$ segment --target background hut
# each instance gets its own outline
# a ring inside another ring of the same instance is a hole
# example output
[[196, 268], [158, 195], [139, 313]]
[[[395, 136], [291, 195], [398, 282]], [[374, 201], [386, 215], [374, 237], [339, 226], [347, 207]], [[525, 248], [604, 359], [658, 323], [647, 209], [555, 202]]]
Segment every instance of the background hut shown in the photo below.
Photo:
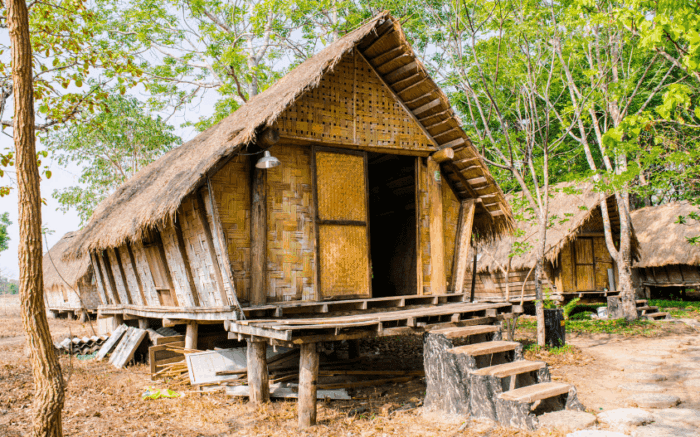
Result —
[[636, 284], [641, 287], [647, 298], [656, 295], [660, 297], [674, 291], [689, 289], [700, 290], [700, 245], [690, 243], [689, 239], [700, 236], [700, 208], [687, 201], [682, 201], [644, 208], [630, 212], [640, 245], [640, 258], [633, 266], [633, 273]]
[[[599, 193], [594, 191], [592, 183], [577, 184], [563, 183], [552, 187], [549, 202], [551, 226], [547, 231], [544, 289], [549, 289], [550, 294], [567, 296], [606, 295], [610, 291], [616, 290], [617, 278], [617, 267], [606, 247], [603, 231], [603, 223], [599, 201]], [[525, 211], [523, 220], [517, 222], [517, 227], [521, 232], [479, 246], [475, 296], [480, 300], [526, 299], [531, 301], [535, 296], [534, 272], [536, 261], [537, 220]], [[610, 196], [607, 201], [614, 241], [619, 244], [619, 216], [614, 196]], [[526, 203], [521, 194], [506, 196], [511, 204], [521, 204]], [[514, 243], [520, 243], [520, 248], [531, 247], [526, 253], [514, 256]], [[633, 236], [633, 246], [637, 242]]]
[[43, 267], [44, 285], [47, 309], [54, 314], [64, 313], [71, 317], [88, 313], [95, 313], [100, 303], [90, 261], [87, 257], [81, 259], [65, 260], [63, 256], [71, 241], [75, 237], [76, 232], [68, 232], [43, 256]]

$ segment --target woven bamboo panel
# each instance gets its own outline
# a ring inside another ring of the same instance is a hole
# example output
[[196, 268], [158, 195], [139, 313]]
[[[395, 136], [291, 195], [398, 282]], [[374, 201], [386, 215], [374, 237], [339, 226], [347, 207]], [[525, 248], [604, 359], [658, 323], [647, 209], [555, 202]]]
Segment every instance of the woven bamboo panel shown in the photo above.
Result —
[[193, 279], [198, 290], [202, 306], [222, 306], [221, 295], [218, 290], [214, 266], [215, 255], [209, 253], [205, 232], [196, 210], [197, 206], [193, 200], [192, 196], [188, 196], [183, 202], [178, 211], [178, 217], [179, 218], [185, 244], [185, 248], [190, 261]]
[[609, 283], [607, 270], [613, 268], [613, 261], [607, 248], [604, 237], [594, 237], [593, 239], [595, 263], [595, 289], [601, 291], [606, 288], [609, 288]]
[[127, 293], [122, 276], [117, 263], [117, 259], [114, 250], [110, 248], [106, 250], [106, 253], [109, 257], [109, 261], [111, 269], [119, 296], [120, 300], [124, 305], [130, 302]]
[[143, 302], [139, 290], [134, 270], [132, 267], [131, 261], [128, 255], [127, 247], [123, 245], [119, 247], [119, 253], [129, 289], [131, 294], [132, 299], [134, 304], [139, 305], [148, 305]]
[[442, 186], [443, 227], [445, 256], [445, 270], [447, 283], [452, 285], [452, 273], [454, 253], [456, 243], [458, 222], [459, 218], [460, 202], [448, 184], [445, 181]]
[[192, 292], [187, 278], [186, 267], [183, 259], [179, 251], [176, 233], [173, 226], [167, 226], [161, 233], [161, 237], [167, 260], [167, 264], [169, 269], [175, 290], [174, 290], [179, 306], [196, 306]]
[[426, 163], [422, 159], [417, 161], [419, 166], [417, 181], [418, 186], [417, 199], [418, 229], [420, 243], [419, 248], [421, 258], [422, 270], [422, 290], [423, 294], [431, 294], [431, 267], [430, 244], [430, 221], [429, 212], [428, 175]]
[[435, 150], [420, 128], [372, 71], [370, 66], [361, 57], [348, 54], [332, 71], [325, 74], [318, 87], [309, 90], [280, 116], [278, 123], [281, 135], [285, 136], [336, 143], [352, 144], [368, 147], [376, 146], [415, 150]]
[[137, 270], [142, 284], [145, 297], [146, 297], [147, 305], [159, 305], [158, 298], [154, 283], [146, 257], [145, 250], [141, 242], [140, 241], [133, 243], [132, 248]]
[[571, 292], [575, 290], [574, 279], [574, 266], [572, 256], [572, 243], [567, 243], [560, 253], [561, 261], [560, 260], [561, 292]]
[[348, 220], [365, 221], [367, 217], [366, 204], [366, 188], [364, 172], [364, 160], [362, 156], [341, 154], [337, 153], [317, 152], [316, 159], [319, 220]]
[[576, 267], [575, 271], [576, 277], [576, 291], [589, 291], [595, 289], [595, 275], [592, 239], [580, 239], [582, 238], [574, 240], [575, 250], [575, 257]]
[[[92, 284], [87, 280], [79, 282], [78, 286], [80, 295], [80, 298], [85, 306], [88, 308], [97, 308], [101, 303], [96, 284]], [[80, 303], [80, 300], [75, 303]], [[77, 301], [77, 295], [76, 298]]]
[[319, 236], [321, 276], [320, 282], [323, 298], [329, 298], [340, 296], [360, 296], [369, 297], [368, 256], [366, 226], [319, 225]]
[[246, 156], [236, 156], [211, 178], [211, 182], [226, 241], [228, 255], [234, 276], [233, 280], [238, 298], [245, 301], [249, 300], [250, 284], [250, 250], [251, 246], [250, 229], [251, 194], [250, 189], [250, 159]]
[[280, 166], [268, 170], [267, 179], [267, 212], [268, 216], [267, 261], [266, 271], [267, 281], [267, 301], [274, 302], [296, 300], [314, 300], [314, 237], [312, 183], [310, 163], [310, 150], [304, 147], [282, 146], [275, 146], [270, 149], [272, 155], [277, 157], [281, 162]]

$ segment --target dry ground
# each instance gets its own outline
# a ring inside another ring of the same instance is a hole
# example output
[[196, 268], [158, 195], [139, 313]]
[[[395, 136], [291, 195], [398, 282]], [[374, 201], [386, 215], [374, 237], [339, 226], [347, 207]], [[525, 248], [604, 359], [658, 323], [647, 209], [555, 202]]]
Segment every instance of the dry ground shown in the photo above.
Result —
[[[425, 389], [424, 381], [420, 380], [404, 384], [394, 384], [358, 390], [354, 395], [360, 399], [349, 401], [319, 402], [318, 419], [320, 425], [301, 433], [296, 426], [296, 401], [274, 401], [260, 409], [249, 406], [247, 401], [228, 397], [221, 393], [205, 394], [197, 393], [188, 386], [170, 387], [185, 395], [181, 398], [144, 401], [140, 396], [148, 386], [167, 387], [150, 381], [147, 366], [143, 364], [117, 370], [107, 364], [61, 357], [61, 361], [68, 383], [64, 413], [64, 434], [74, 436], [259, 436], [309, 435], [350, 436], [523, 436], [561, 436], [565, 434], [542, 430], [534, 433], [504, 428], [493, 429], [489, 424], [475, 422], [463, 429], [460, 421], [421, 413], [420, 407]], [[680, 342], [686, 339], [691, 332], [672, 331], [659, 338], [624, 338], [613, 336], [607, 338], [579, 336], [571, 341], [585, 348], [572, 354], [540, 356], [553, 364], [553, 378], [576, 383], [581, 399], [591, 412], [619, 406], [620, 397], [609, 388], [616, 385], [619, 365], [613, 363], [624, 349], [626, 355], [660, 340]], [[33, 386], [31, 371], [26, 355], [20, 317], [17, 310], [4, 312], [0, 305], [0, 436], [17, 436], [25, 434], [30, 427]], [[413, 368], [422, 366], [420, 339], [403, 338], [363, 342], [364, 367]], [[91, 335], [88, 324], [50, 319], [52, 333], [57, 340], [70, 332], [74, 335]]]

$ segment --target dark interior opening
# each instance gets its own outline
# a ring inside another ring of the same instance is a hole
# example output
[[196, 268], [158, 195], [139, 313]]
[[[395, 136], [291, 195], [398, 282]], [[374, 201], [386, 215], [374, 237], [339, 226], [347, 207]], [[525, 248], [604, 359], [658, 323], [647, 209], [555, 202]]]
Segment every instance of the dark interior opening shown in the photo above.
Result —
[[417, 291], [416, 228], [415, 195], [416, 191], [415, 170], [415, 157], [378, 154], [369, 154], [368, 159], [370, 234], [372, 273], [372, 297], [415, 295]]

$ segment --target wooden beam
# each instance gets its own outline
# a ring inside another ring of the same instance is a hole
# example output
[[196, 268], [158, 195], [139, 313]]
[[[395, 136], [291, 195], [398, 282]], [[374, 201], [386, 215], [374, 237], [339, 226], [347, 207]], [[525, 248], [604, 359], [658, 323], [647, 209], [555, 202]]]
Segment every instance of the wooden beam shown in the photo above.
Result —
[[469, 261], [469, 252], [471, 241], [476, 203], [473, 199], [462, 201], [460, 208], [456, 240], [456, 246], [454, 251], [453, 268], [452, 266], [453, 278], [452, 289], [454, 293], [462, 293], [463, 291], [467, 268]]
[[143, 286], [138, 270], [137, 266], [131, 245], [128, 241], [126, 244], [127, 251], [131, 265], [132, 269], [134, 272], [135, 277], [140, 296], [142, 300], [142, 305], [146, 306], [148, 303], [145, 297]]
[[[371, 45], [362, 51], [366, 52], [369, 52], [388, 37], [394, 34], [395, 32], [395, 28], [391, 28], [390, 30], [379, 37], [373, 42], [370, 44]], [[376, 57], [381, 56], [383, 55], [379, 55]]]
[[251, 193], [252, 194], [251, 207], [251, 272], [250, 305], [262, 305], [266, 303], [265, 277], [266, 252], [267, 232], [267, 200], [266, 196], [267, 174], [266, 170], [255, 168], [253, 165]]
[[121, 304], [121, 299], [119, 295], [115, 280], [114, 279], [113, 273], [109, 259], [107, 251], [101, 251], [101, 260], [112, 292], [113, 298], [116, 302], [116, 303]]
[[259, 406], [264, 403], [269, 402], [270, 398], [268, 369], [266, 355], [267, 343], [261, 342], [247, 340], [247, 366], [248, 384], [250, 388], [249, 397], [249, 401], [254, 405]]
[[437, 164], [442, 164], [440, 163], [452, 161], [454, 157], [454, 150], [450, 148], [446, 148], [432, 154], [431, 157]]
[[443, 214], [442, 195], [442, 184], [439, 164], [432, 157], [427, 159], [428, 181], [429, 215], [430, 225], [430, 241], [431, 273], [430, 277], [431, 287], [431, 294], [445, 294], [447, 285], [446, 280], [445, 263]]
[[218, 250], [218, 256], [221, 260], [222, 265], [220, 266], [223, 274], [224, 281], [228, 283], [232, 293], [233, 303], [240, 308], [240, 305], [237, 298], [233, 272], [230, 261], [227, 248], [226, 238], [216, 202], [214, 198], [213, 188], [208, 177], [207, 184], [207, 190], [213, 226], [213, 234], [215, 249]]
[[443, 144], [439, 146], [442, 150], [442, 148], [453, 147], [461, 145], [466, 143], [466, 139], [461, 137], [444, 144]]
[[316, 424], [316, 410], [319, 360], [319, 356], [316, 343], [301, 344], [300, 359], [299, 388], [298, 409], [298, 422], [300, 428], [306, 428]]
[[93, 268], [94, 275], [96, 276], [98, 284], [98, 291], [100, 291], [101, 296], [103, 305], [108, 305], [111, 303], [108, 297], [104, 277], [103, 277], [99, 262], [96, 255], [90, 252], [90, 256]]
[[413, 105], [422, 100], [426, 98], [428, 98], [435, 94], [431, 91], [413, 99], [409, 101], [407, 101], [404, 103], [408, 106]]
[[[402, 54], [406, 51], [403, 46], [398, 46], [382, 53], [367, 59], [372, 61], [374, 66], [374, 61], [379, 61], [376, 63], [381, 64], [387, 62], [396, 58], [398, 55]], [[380, 58], [385, 58], [385, 57], [390, 59], [388, 61], [380, 60]]]
[[412, 70], [413, 69], [419, 71], [417, 62], [415, 61], [410, 63], [396, 69], [391, 72], [387, 73], [386, 77], [386, 81], [390, 83], [395, 81], [399, 77], [403, 74]]
[[230, 305], [224, 286], [222, 274], [217, 257], [212, 234], [207, 217], [204, 199], [201, 191], [198, 191], [196, 195], [198, 204], [196, 210], [205, 233], [205, 237], [212, 263], [212, 266], [215, 272], [215, 276], [222, 302], [222, 305]]
[[[178, 250], [182, 259], [184, 264], [184, 268], [189, 286], [192, 296], [193, 302], [195, 306], [200, 306], [202, 302], [201, 301], [192, 272], [189, 258], [186, 249], [183, 233], [179, 221], [177, 221], [174, 225]], [[178, 214], [178, 219], [182, 217]]]
[[415, 182], [416, 186], [415, 193], [416, 232], [416, 260], [417, 288], [416, 295], [423, 295], [423, 270], [421, 240], [421, 187], [423, 179], [423, 164], [421, 158], [416, 158], [415, 163]]
[[386, 82], [382, 76], [367, 60], [362, 53], [359, 53], [362, 58], [370, 67], [376, 76], [380, 81], [393, 96], [406, 112], [414, 121], [417, 125], [423, 132], [432, 144], [437, 148], [437, 143], [432, 136], [425, 128], [416, 117], [412, 111], [404, 104], [403, 99], [399, 97], [392, 87]]
[[425, 112], [430, 110], [442, 104], [442, 99], [438, 97], [432, 101], [412, 111], [415, 116], [417, 117], [424, 113]]
[[120, 253], [117, 247], [114, 248], [115, 257], [117, 261], [118, 271], [119, 269], [121, 279], [123, 283], [125, 291], [127, 296], [128, 304], [133, 304], [133, 300], [131, 296], [125, 272], [123, 266]]
[[279, 142], [280, 136], [278, 129], [274, 128], [267, 128], [258, 135], [256, 141], [257, 146], [264, 150], [268, 149]]
[[[392, 84], [392, 88], [400, 88], [405, 85], [409, 83], [413, 80], [418, 77], [424, 77], [418, 82], [422, 82], [422, 81], [427, 79], [427, 77], [426, 76], [422, 76], [420, 72], [412, 75], [406, 78], [396, 82]], [[405, 91], [405, 88], [404, 90], [398, 91], [398, 93]], [[409, 87], [411, 86], [413, 85], [409, 85]]]
[[439, 120], [432, 124], [428, 125], [426, 125], [426, 128], [430, 130], [440, 127], [444, 124], [446, 124], [455, 120], [451, 117], [449, 117], [443, 120]]
[[174, 284], [164, 248], [164, 245], [159, 231], [154, 231], [156, 234], [158, 251], [164, 267], [164, 270], [170, 291], [170, 296], [175, 306], [179, 306], [176, 292]]
[[434, 138], [436, 138], [451, 134], [457, 133], [461, 131], [461, 128], [459, 127], [455, 127], [440, 133], [434, 135]]
[[475, 199], [480, 197], [479, 196], [470, 185], [467, 180], [458, 168], [452, 163], [446, 163], [446, 167], [454, 174], [455, 174], [462, 183], [469, 194], [471, 198]]

